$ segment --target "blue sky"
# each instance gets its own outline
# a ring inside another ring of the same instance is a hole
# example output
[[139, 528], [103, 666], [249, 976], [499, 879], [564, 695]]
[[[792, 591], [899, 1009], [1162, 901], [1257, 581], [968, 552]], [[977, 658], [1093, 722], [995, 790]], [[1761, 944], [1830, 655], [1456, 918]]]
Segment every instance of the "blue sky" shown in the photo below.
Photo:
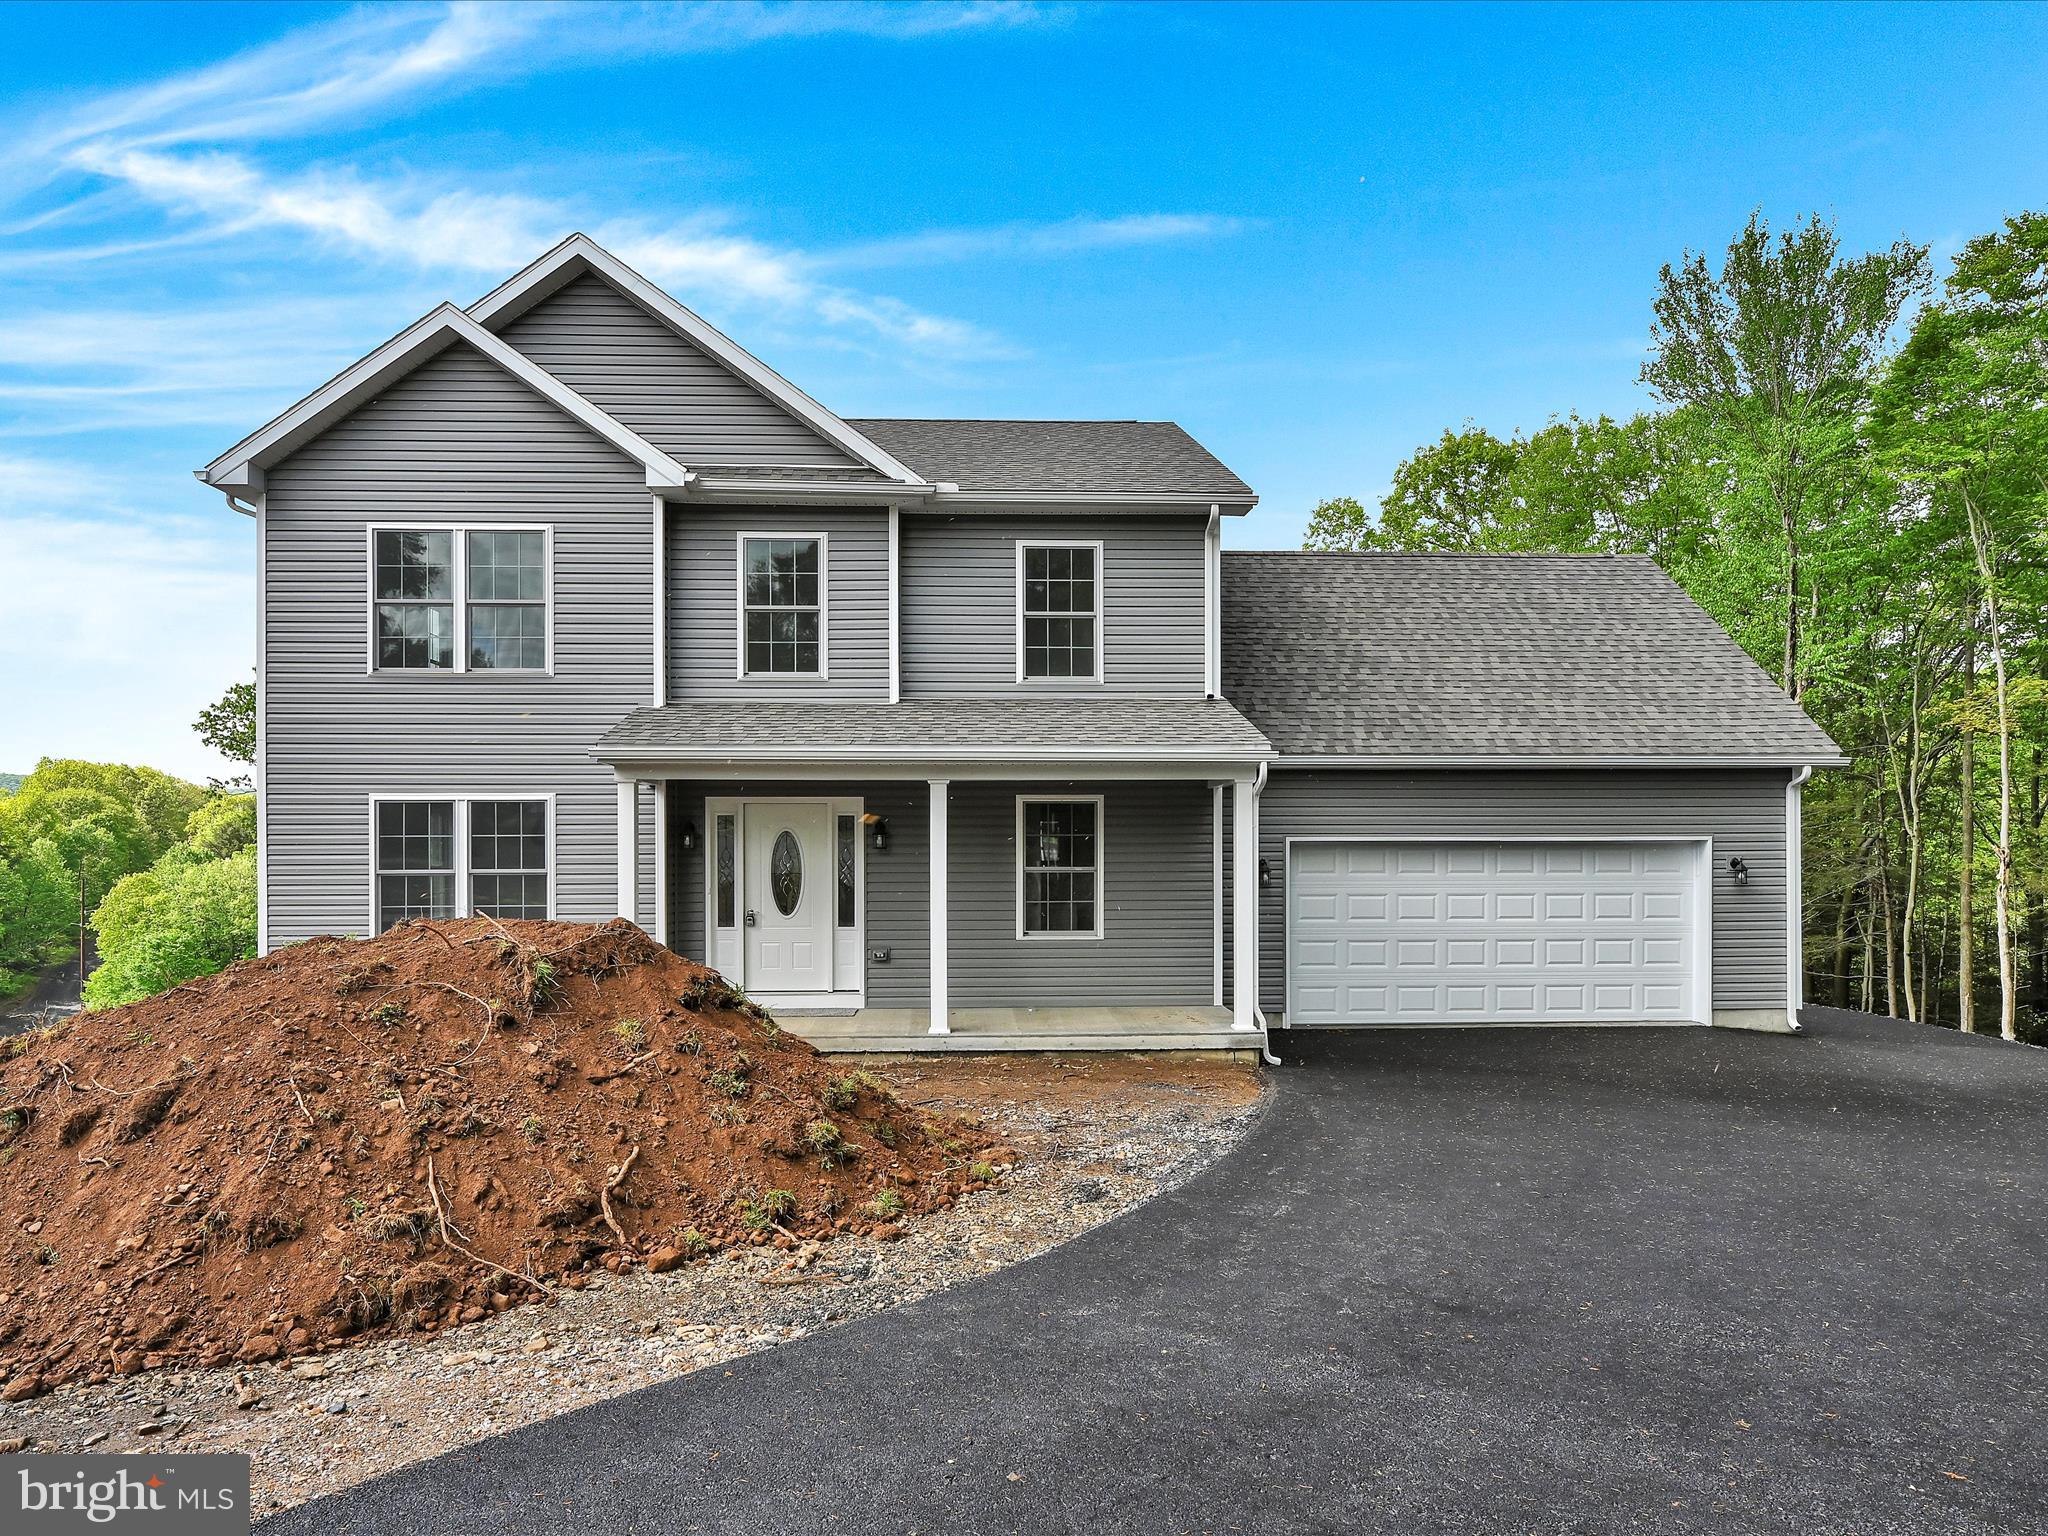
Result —
[[572, 227], [588, 230], [843, 414], [1177, 418], [1264, 495], [1232, 543], [1290, 547], [1320, 498], [1377, 495], [1412, 448], [1469, 419], [1505, 433], [1566, 412], [1631, 412], [1656, 268], [1691, 246], [1718, 250], [1754, 206], [1778, 221], [1819, 210], [1859, 249], [1907, 235], [1946, 253], [2010, 212], [2047, 203], [2048, 11], [2040, 8], [1297, 6], [340, 7], [11, 5], [0, 82], [0, 624], [0, 770], [58, 754], [141, 761], [198, 776], [216, 770], [188, 722], [253, 660], [252, 526], [191, 480], [192, 468], [443, 298], [468, 303]]

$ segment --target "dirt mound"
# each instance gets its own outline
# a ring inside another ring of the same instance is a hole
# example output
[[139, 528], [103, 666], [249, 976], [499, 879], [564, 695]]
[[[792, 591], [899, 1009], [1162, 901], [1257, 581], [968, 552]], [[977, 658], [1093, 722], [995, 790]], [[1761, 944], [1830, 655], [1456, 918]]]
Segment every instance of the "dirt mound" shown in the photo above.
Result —
[[892, 1227], [901, 1216], [945, 1205], [990, 1172], [974, 1155], [988, 1138], [975, 1125], [910, 1112], [872, 1075], [838, 1069], [707, 970], [667, 951], [635, 926], [475, 920], [405, 924], [374, 940], [313, 939], [144, 1001], [0, 1044], [0, 1285], [0, 1382], [14, 1399], [62, 1382], [173, 1363], [271, 1359], [381, 1327], [436, 1328], [536, 1298], [598, 1266], [669, 1268], [735, 1243], [782, 1243]]

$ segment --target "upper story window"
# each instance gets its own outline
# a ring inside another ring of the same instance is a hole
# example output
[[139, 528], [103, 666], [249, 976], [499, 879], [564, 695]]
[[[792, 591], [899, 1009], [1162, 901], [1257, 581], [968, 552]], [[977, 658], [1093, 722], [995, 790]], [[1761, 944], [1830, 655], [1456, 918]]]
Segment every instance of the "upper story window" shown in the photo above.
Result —
[[550, 529], [542, 528], [406, 528], [371, 529], [372, 601], [372, 668], [381, 671], [548, 670], [551, 664], [549, 610]]
[[741, 535], [739, 542], [740, 596], [740, 675], [748, 677], [822, 677], [826, 675], [825, 613], [826, 605], [826, 541], [824, 535]]
[[1051, 544], [1020, 542], [1018, 549], [1018, 681], [1101, 681], [1101, 543]]

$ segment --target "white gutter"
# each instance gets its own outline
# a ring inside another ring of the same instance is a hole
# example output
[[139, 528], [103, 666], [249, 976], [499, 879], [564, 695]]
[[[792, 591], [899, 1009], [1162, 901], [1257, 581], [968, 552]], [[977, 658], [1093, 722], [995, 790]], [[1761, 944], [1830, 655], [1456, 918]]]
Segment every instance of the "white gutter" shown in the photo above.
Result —
[[1786, 792], [1787, 946], [1787, 1023], [1793, 1033], [1803, 1033], [1803, 1027], [1798, 1015], [1803, 999], [1803, 838], [1802, 787], [1812, 775], [1812, 765], [1800, 767], [1788, 783]]
[[1413, 768], [1582, 768], [1686, 769], [1703, 768], [1802, 769], [1809, 773], [1815, 767], [1845, 767], [1851, 762], [1848, 758], [1704, 756], [1540, 755], [1353, 755], [1280, 754], [1274, 764], [1280, 769]]
[[[1258, 1027], [1262, 1059], [1267, 1065], [1276, 1066], [1283, 1064], [1271, 1049], [1269, 1024], [1258, 1001], [1259, 981], [1259, 956], [1255, 954], [1253, 958], [1254, 971], [1253, 988], [1254, 1017]], [[1252, 800], [1256, 809], [1269, 775], [1269, 764], [1263, 760], [1258, 763], [1253, 783]]]

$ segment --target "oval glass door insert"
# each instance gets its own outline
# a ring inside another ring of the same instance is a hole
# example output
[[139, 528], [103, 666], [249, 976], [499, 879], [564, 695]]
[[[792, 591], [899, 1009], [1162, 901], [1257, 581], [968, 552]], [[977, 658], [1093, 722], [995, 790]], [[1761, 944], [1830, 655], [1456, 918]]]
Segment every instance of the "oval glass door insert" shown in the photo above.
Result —
[[803, 877], [802, 856], [799, 841], [791, 830], [785, 829], [779, 833], [772, 846], [770, 862], [770, 886], [777, 912], [786, 917], [794, 913], [800, 900]]

